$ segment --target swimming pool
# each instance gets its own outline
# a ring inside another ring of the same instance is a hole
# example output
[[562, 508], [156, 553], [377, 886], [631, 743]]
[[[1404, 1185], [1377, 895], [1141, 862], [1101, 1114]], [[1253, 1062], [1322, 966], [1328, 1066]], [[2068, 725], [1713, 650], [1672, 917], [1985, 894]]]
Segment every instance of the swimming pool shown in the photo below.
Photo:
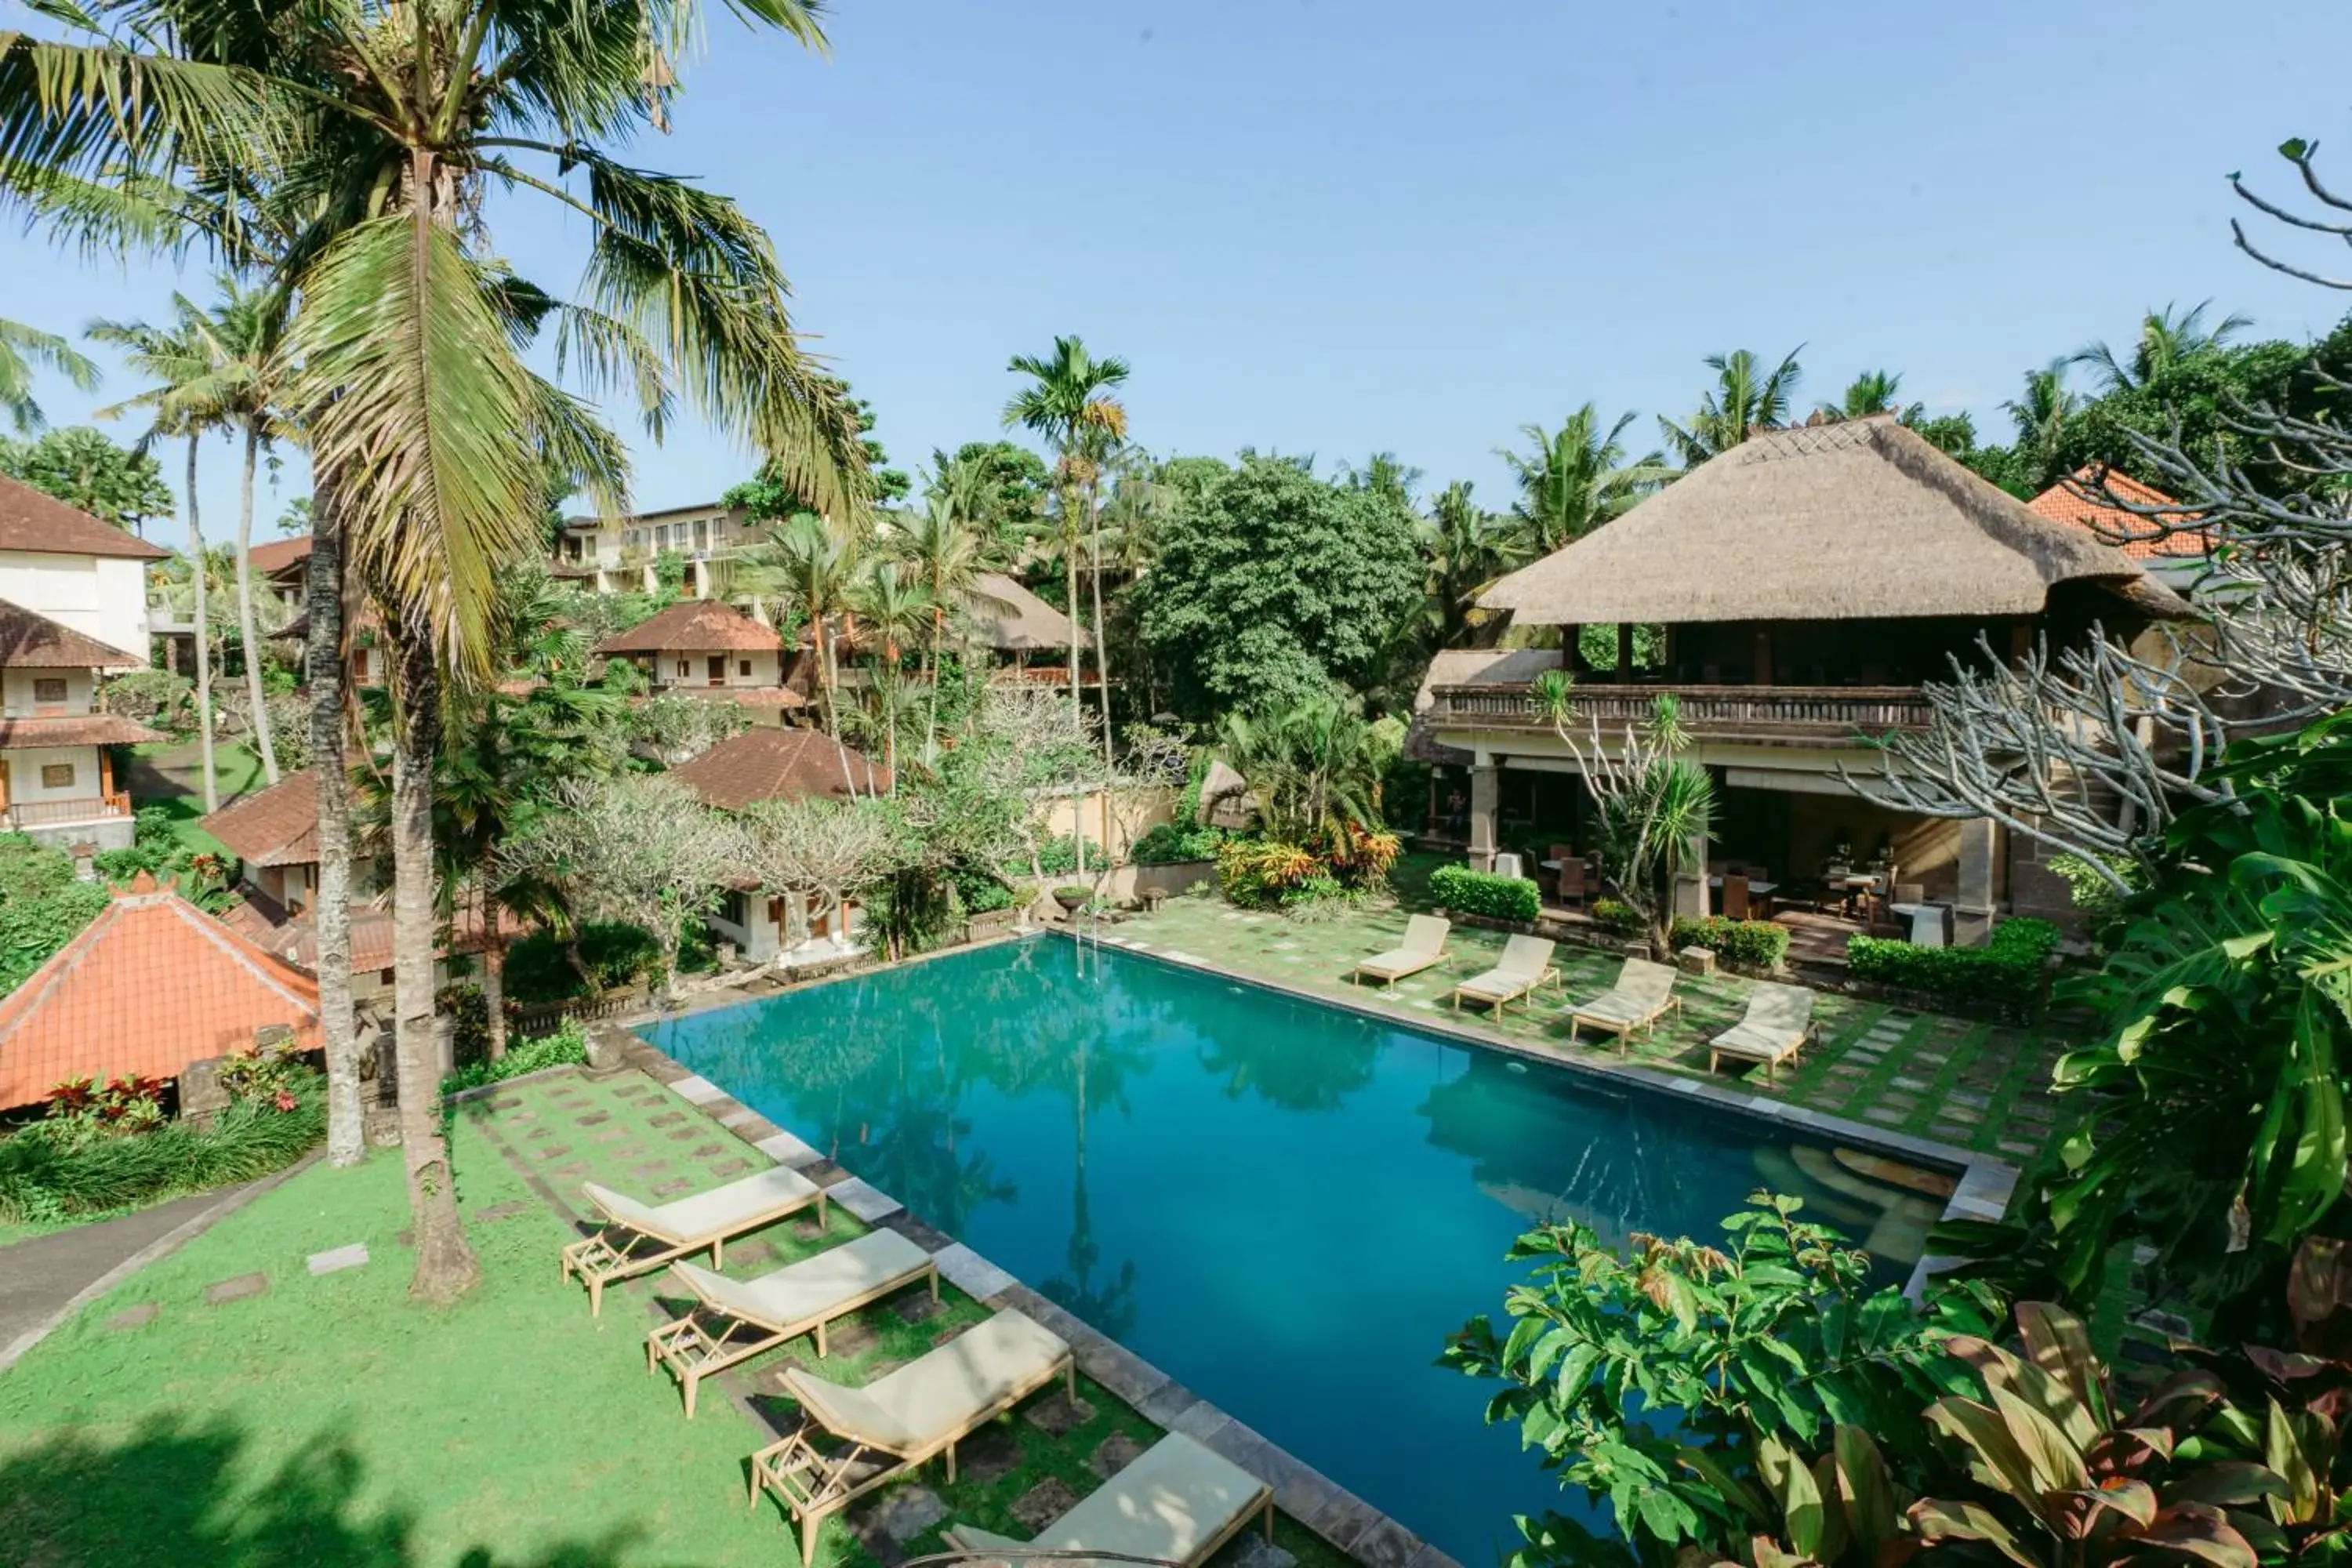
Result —
[[1798, 1193], [1902, 1277], [1941, 1203], [1863, 1176], [1827, 1146], [1793, 1142], [1761, 1122], [1441, 1038], [1403, 1026], [1153, 960], [1049, 938], [991, 946], [665, 1023], [646, 1032], [655, 1045], [1465, 1563], [1487, 1563], [1513, 1542], [1512, 1514], [1570, 1506], [1507, 1429], [1485, 1429], [1480, 1412], [1492, 1388], [1433, 1365], [1446, 1335], [1525, 1276], [1501, 1258], [1515, 1236], [1541, 1219], [1573, 1216], [1618, 1241], [1631, 1229], [1706, 1235], [1758, 1185]]

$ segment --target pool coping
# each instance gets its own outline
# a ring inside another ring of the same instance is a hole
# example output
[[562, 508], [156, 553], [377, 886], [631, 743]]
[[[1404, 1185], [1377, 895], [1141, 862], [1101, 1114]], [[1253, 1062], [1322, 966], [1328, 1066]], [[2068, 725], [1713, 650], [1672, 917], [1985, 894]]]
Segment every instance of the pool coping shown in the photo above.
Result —
[[942, 1277], [986, 1307], [1018, 1310], [1069, 1343], [1079, 1371], [1164, 1430], [1183, 1433], [1269, 1486], [1276, 1508], [1330, 1545], [1370, 1568], [1463, 1568], [1454, 1559], [1121, 1345], [832, 1161], [822, 1152], [693, 1072], [634, 1031], [681, 1014], [674, 1013], [629, 1023], [628, 1062], [760, 1152], [818, 1183], [831, 1198], [868, 1225], [898, 1231], [930, 1253]]
[[[1726, 1112], [1954, 1173], [1959, 1179], [1940, 1216], [1941, 1221], [2001, 1219], [2021, 1174], [2020, 1167], [1995, 1156], [1824, 1113], [1793, 1103], [1604, 1056], [1572, 1056], [1479, 1027], [1474, 1021], [1411, 1017], [1343, 995], [1336, 995], [1231, 968], [1179, 949], [1160, 947], [1113, 933], [1080, 934], [1054, 928], [1051, 932], [1081, 944], [1092, 942], [1170, 967], [1201, 972], [1298, 1000], [1336, 1007], [1365, 1018], [1599, 1079], [1642, 1087], [1650, 1093], [1688, 1096]], [[1920, 1300], [1929, 1278], [1959, 1265], [1960, 1259], [1928, 1253], [1918, 1259], [1904, 1289], [1908, 1299]]]

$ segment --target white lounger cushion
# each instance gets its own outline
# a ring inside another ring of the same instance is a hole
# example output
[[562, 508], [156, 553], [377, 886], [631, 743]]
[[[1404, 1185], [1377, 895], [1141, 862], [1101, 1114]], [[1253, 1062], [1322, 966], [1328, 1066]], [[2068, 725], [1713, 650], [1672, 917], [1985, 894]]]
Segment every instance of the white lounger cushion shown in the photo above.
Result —
[[862, 1300], [897, 1281], [913, 1279], [928, 1266], [930, 1256], [911, 1240], [895, 1231], [878, 1230], [748, 1281], [740, 1281], [688, 1263], [671, 1264], [671, 1272], [707, 1305], [733, 1318], [779, 1331], [831, 1313], [839, 1304]]
[[1555, 944], [1552, 941], [1525, 934], [1514, 934], [1509, 939], [1492, 973], [1515, 977], [1530, 984], [1540, 978], [1549, 967], [1555, 950]]
[[1262, 1482], [1188, 1436], [1171, 1432], [1026, 1544], [965, 1525], [951, 1525], [946, 1534], [958, 1547], [973, 1552], [1004, 1551], [1109, 1552], [1180, 1564], [1192, 1562], [1205, 1545], [1223, 1535], [1265, 1495]]
[[1401, 946], [1363, 961], [1358, 968], [1378, 973], [1423, 968], [1438, 959], [1450, 931], [1450, 921], [1438, 916], [1416, 915], [1411, 916]]
[[1670, 996], [1676, 971], [1649, 960], [1630, 958], [1625, 961], [1617, 980], [1609, 991], [1589, 1001], [1577, 1004], [1571, 1010], [1579, 1019], [1638, 1023], [1647, 1020], [1664, 1007]]
[[814, 1200], [820, 1190], [814, 1182], [791, 1168], [776, 1166], [709, 1191], [652, 1208], [593, 1183], [583, 1183], [582, 1190], [605, 1215], [632, 1230], [677, 1244], [728, 1236], [751, 1219]]
[[1801, 1046], [1810, 1025], [1814, 994], [1806, 988], [1766, 983], [1756, 987], [1741, 1022], [1709, 1042], [1709, 1048], [1716, 1053], [1743, 1059], [1775, 1062]]
[[1067, 1343], [1014, 1309], [1006, 1309], [953, 1340], [863, 1388], [849, 1388], [793, 1367], [782, 1373], [790, 1390], [813, 1417], [836, 1435], [894, 1453], [920, 1452], [945, 1434], [957, 1432], [1020, 1387], [1034, 1383], [1070, 1354]]

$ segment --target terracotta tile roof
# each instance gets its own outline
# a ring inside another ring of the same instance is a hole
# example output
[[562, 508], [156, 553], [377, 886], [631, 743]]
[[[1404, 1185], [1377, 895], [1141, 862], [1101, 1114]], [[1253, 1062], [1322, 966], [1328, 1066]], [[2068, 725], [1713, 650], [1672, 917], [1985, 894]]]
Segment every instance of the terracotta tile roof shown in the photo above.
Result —
[[265, 574], [274, 574], [289, 567], [307, 563], [311, 542], [310, 536], [304, 534], [252, 546], [248, 554], [253, 569]]
[[0, 551], [95, 555], [152, 560], [167, 559], [170, 552], [16, 479], [0, 475]]
[[[890, 774], [852, 748], [837, 748], [833, 739], [815, 731], [758, 729], [735, 735], [672, 771], [674, 776], [713, 807], [734, 811], [760, 800], [817, 795], [846, 799], [852, 779], [860, 792], [887, 793], [891, 786]], [[843, 766], [843, 751], [847, 751], [847, 778]]]
[[137, 744], [164, 740], [164, 736], [123, 716], [109, 714], [90, 714], [7, 720], [0, 720], [0, 750], [33, 747], [89, 745]]
[[2038, 495], [2029, 504], [2030, 510], [2050, 521], [2079, 527], [2136, 560], [2193, 558], [2210, 554], [2210, 542], [2201, 531], [2177, 532], [2161, 538], [2148, 537], [2158, 527], [2157, 521], [2095, 499], [2103, 491], [2131, 507], [2174, 508], [2174, 500], [2117, 470], [2085, 466]]
[[719, 600], [687, 600], [661, 610], [639, 624], [607, 639], [596, 651], [604, 654], [656, 653], [672, 650], [780, 650], [783, 645], [779, 633]]
[[[807, 708], [811, 700], [803, 692], [787, 686], [776, 687], [718, 688], [673, 687], [662, 689], [657, 695], [703, 700], [732, 702], [746, 708], [761, 710], [793, 710]], [[631, 707], [643, 706], [654, 694], [635, 696], [630, 700]]]
[[[249, 894], [247, 901], [223, 918], [231, 920], [261, 948], [307, 975], [316, 972], [317, 942], [312, 910], [282, 919], [263, 900]], [[390, 910], [355, 901], [351, 919], [351, 957], [353, 972], [362, 973], [390, 969], [394, 963], [394, 924]], [[480, 952], [484, 945], [485, 929], [479, 910], [460, 910], [435, 950], [436, 959]], [[527, 931], [509, 915], [499, 916], [508, 941], [520, 940]]]
[[289, 1026], [304, 1047], [317, 1044], [319, 1012], [315, 983], [143, 873], [93, 921], [0, 1004], [0, 1108], [37, 1103], [68, 1078], [137, 1075], [174, 1078], [191, 1062], [215, 1058], [250, 1045], [257, 1029]]
[[197, 824], [246, 862], [262, 866], [310, 863], [319, 860], [317, 782], [314, 773], [305, 770], [285, 775], [278, 784], [246, 796], [200, 819]]
[[8, 601], [0, 600], [0, 667], [33, 668], [139, 668], [146, 666], [147, 658], [110, 646]]

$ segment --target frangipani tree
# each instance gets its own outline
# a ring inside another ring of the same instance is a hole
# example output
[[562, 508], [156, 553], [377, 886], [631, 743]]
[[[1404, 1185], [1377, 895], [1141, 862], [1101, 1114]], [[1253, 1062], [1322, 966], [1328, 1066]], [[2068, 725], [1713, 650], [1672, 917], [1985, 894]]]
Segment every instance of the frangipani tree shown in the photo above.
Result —
[[[887, 879], [908, 862], [907, 833], [886, 804], [808, 795], [755, 802], [737, 815], [745, 868], [761, 893], [786, 900], [788, 944], [805, 940], [811, 915], [824, 915], [861, 891]], [[812, 910], [802, 900], [810, 894], [821, 900]]]
[[1572, 681], [1563, 671], [1547, 671], [1533, 684], [1532, 700], [1577, 761], [1596, 805], [1598, 836], [1604, 875], [1622, 898], [1642, 916], [1656, 952], [1671, 952], [1676, 885], [1695, 859], [1704, 866], [1704, 844], [1712, 837], [1716, 798], [1707, 770], [1679, 754], [1688, 745], [1674, 697], [1661, 694], [1647, 724], [1628, 723], [1616, 736], [1604, 736], [1596, 719], [1580, 742], [1569, 728], [1575, 716]]

